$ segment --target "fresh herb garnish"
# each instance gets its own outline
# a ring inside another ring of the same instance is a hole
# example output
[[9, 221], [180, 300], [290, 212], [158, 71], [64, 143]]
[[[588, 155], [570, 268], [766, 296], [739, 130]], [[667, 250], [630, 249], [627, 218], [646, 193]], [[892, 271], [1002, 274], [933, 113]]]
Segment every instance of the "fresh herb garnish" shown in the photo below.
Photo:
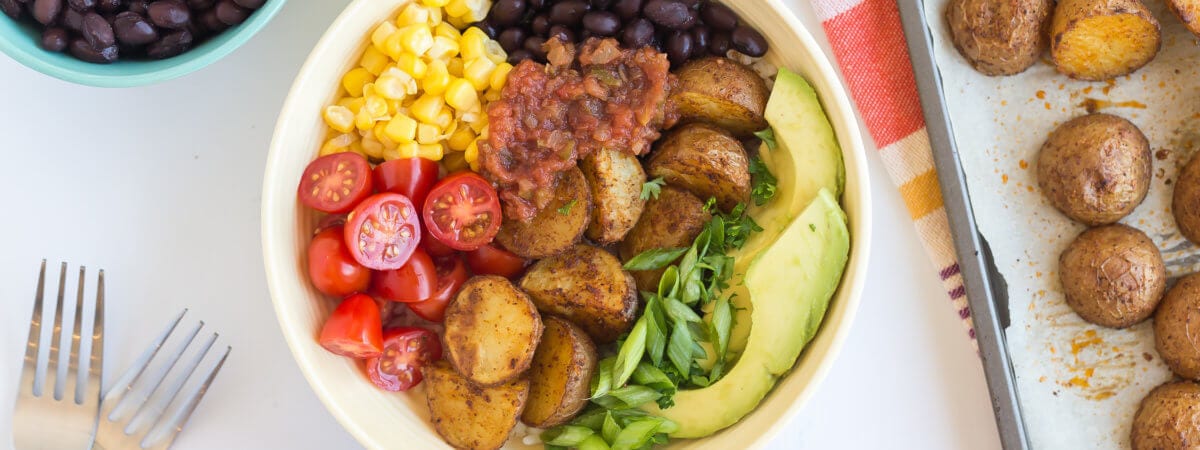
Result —
[[749, 170], [752, 182], [751, 196], [756, 206], [762, 206], [772, 199], [776, 193], [777, 189], [777, 180], [760, 158], [756, 157], [749, 160]]
[[776, 139], [772, 128], [768, 127], [768, 128], [752, 133], [760, 139], [767, 145], [768, 149], [774, 150], [777, 146]]
[[642, 184], [640, 199], [644, 201], [658, 198], [660, 194], [662, 186], [666, 184], [662, 177], [658, 177]]
[[561, 207], [557, 209], [557, 212], [562, 215], [569, 215], [572, 208], [577, 203], [577, 199], [573, 199]]
[[688, 251], [688, 247], [681, 247], [677, 248], [669, 248], [651, 249], [637, 255], [624, 264], [623, 268], [630, 271], [651, 270], [656, 270], [665, 267]]

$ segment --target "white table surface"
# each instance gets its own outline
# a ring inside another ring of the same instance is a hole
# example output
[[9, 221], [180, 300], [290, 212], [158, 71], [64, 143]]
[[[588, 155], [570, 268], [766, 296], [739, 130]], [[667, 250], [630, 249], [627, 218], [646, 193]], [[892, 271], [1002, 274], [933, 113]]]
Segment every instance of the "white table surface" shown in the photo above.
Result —
[[[347, 0], [293, 0], [261, 34], [226, 59], [184, 78], [147, 88], [108, 90], [76, 86], [39, 74], [0, 55], [0, 159], [3, 163], [0, 232], [0, 448], [11, 447], [11, 411], [39, 260], [43, 258], [106, 269], [108, 286], [107, 373], [111, 381], [170, 318], [187, 306], [193, 319], [204, 319], [234, 351], [220, 376], [177, 442], [178, 449], [339, 449], [360, 447], [323, 407], [300, 374], [279, 331], [267, 291], [260, 251], [259, 212], [263, 166], [276, 115], [305, 56]], [[869, 156], [875, 203], [875, 236], [865, 297], [843, 351], [817, 395], [769, 448], [860, 448], [982, 449], [1000, 448], [981, 368], [921, 249], [902, 202], [873, 150]], [[829, 51], [824, 36], [806, 1], [792, 0], [792, 8]]]

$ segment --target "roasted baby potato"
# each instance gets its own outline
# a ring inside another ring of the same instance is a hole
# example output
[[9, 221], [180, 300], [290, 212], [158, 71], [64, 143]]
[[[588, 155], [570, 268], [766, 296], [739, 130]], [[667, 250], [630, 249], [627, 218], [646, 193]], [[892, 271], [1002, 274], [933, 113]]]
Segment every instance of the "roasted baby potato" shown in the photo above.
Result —
[[[622, 260], [627, 262], [639, 254], [651, 249], [685, 247], [690, 246], [712, 216], [704, 209], [704, 201], [685, 191], [668, 185], [663, 187], [658, 197], [647, 202], [645, 209], [638, 222], [622, 242], [618, 246], [618, 252]], [[639, 290], [656, 292], [663, 269], [631, 272], [634, 277]]]
[[479, 387], [453, 370], [444, 360], [423, 367], [423, 376], [427, 391], [427, 402], [435, 429], [449, 444], [459, 449], [484, 450], [498, 449], [506, 442], [520, 415], [530, 390], [529, 381], [523, 378], [493, 387]]
[[748, 167], [748, 157], [740, 142], [722, 129], [706, 124], [689, 124], [674, 129], [658, 143], [656, 151], [649, 157], [647, 164], [648, 176], [653, 178], [662, 177], [668, 184], [684, 188], [704, 200], [715, 197], [719, 206], [726, 211], [749, 200], [751, 182]]
[[1172, 11], [1181, 21], [1189, 31], [1200, 38], [1200, 0], [1167, 0], [1167, 4]]
[[575, 417], [588, 403], [590, 381], [597, 367], [597, 354], [595, 346], [584, 331], [567, 320], [553, 316], [545, 316], [544, 321], [545, 329], [529, 372], [530, 392], [521, 420], [528, 425], [539, 428], [547, 428], [564, 423]]
[[1158, 308], [1154, 320], [1154, 332], [1157, 351], [1162, 359], [1172, 371], [1181, 377], [1195, 380], [1200, 378], [1200, 342], [1196, 342], [1199, 337], [1190, 330], [1193, 313], [1200, 310], [1200, 274], [1191, 274], [1178, 281], [1167, 293]]
[[1060, 276], [1066, 302], [1079, 316], [1090, 323], [1113, 328], [1125, 328], [1141, 322], [1153, 314], [1163, 295], [1166, 279], [1165, 267], [1158, 248], [1142, 231], [1122, 224], [1113, 224], [1089, 229], [1078, 236], [1060, 256]]
[[560, 254], [539, 261], [531, 266], [520, 282], [520, 286], [529, 296], [540, 311], [561, 316], [580, 326], [598, 343], [614, 342], [620, 334], [630, 329], [635, 318], [638, 305], [636, 285], [631, 275], [623, 270], [621, 262], [614, 256], [598, 248], [587, 245], [579, 244]]
[[1160, 24], [1140, 0], [1059, 0], [1054, 12], [1051, 24], [1051, 57], [1058, 71], [1072, 78], [1095, 81], [1106, 80], [1131, 73], [1150, 62], [1161, 48]]
[[535, 306], [526, 294], [511, 284], [507, 279], [497, 276], [476, 276], [464, 283], [459, 292], [446, 308], [444, 340], [447, 360], [464, 376], [472, 382], [482, 386], [495, 386], [515, 379], [529, 368], [543, 329], [543, 324]]
[[955, 49], [978, 71], [986, 75], [1010, 75], [1022, 72], [1034, 64], [1047, 45], [1046, 35], [1044, 30], [1053, 8], [1053, 0], [952, 0], [946, 11], [946, 16]]
[[1142, 132], [1128, 120], [1108, 114], [1091, 114], [1075, 118], [1059, 126], [1044, 143], [1038, 156], [1037, 177], [1040, 188], [1052, 205], [1071, 218], [1088, 225], [1098, 225], [1116, 222], [1130, 213], [1140, 204], [1147, 194], [1151, 180], [1152, 158], [1149, 142]]
[[646, 180], [646, 175], [637, 157], [623, 151], [606, 149], [594, 152], [582, 160], [579, 166], [590, 187], [593, 206], [591, 222], [586, 231], [587, 237], [598, 244], [605, 245], [620, 241], [636, 223], [643, 209], [645, 203], [641, 196], [641, 189]]
[[768, 126], [764, 114], [769, 92], [763, 79], [751, 69], [735, 61], [722, 57], [709, 57], [688, 62], [675, 72], [680, 84], [671, 94], [670, 101], [674, 102], [680, 115], [680, 123], [701, 122], [716, 125], [740, 136], [747, 136]]
[[1159, 386], [1150, 392], [1143, 400], [1134, 418], [1131, 433], [1131, 448], [1136, 450], [1191, 449], [1200, 441], [1200, 386], [1191, 381], [1172, 381]]
[[1180, 172], [1174, 184], [1172, 204], [1172, 213], [1181, 234], [1194, 243], [1200, 243], [1200, 157], [1194, 155]]
[[586, 179], [578, 168], [571, 168], [560, 175], [553, 200], [528, 223], [510, 219], [506, 217], [495, 239], [506, 249], [520, 256], [531, 259], [539, 259], [562, 252], [580, 240], [591, 219], [592, 201], [590, 190]]

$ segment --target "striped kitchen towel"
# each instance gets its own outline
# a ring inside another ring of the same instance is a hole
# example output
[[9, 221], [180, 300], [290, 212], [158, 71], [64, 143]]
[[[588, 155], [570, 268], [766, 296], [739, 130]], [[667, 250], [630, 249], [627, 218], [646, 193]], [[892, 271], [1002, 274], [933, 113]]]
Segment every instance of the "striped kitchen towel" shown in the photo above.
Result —
[[976, 349], [975, 334], [938, 180], [900, 19], [896, 0], [813, 0], [814, 9], [824, 28], [847, 85], [865, 123], [878, 148], [887, 171], [898, 188], [916, 227], [925, 249], [938, 272], [951, 302]]

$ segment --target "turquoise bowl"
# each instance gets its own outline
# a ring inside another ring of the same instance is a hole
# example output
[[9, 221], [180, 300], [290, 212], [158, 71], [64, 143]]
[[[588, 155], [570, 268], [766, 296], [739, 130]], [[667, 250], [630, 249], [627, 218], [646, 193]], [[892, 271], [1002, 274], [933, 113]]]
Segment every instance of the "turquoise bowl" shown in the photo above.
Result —
[[80, 61], [65, 53], [48, 52], [40, 47], [40, 33], [27, 18], [18, 22], [0, 13], [0, 50], [24, 65], [45, 74], [73, 83], [101, 87], [131, 87], [153, 84], [176, 78], [200, 69], [226, 56], [246, 42], [269, 22], [283, 6], [286, 0], [268, 0], [260, 9], [254, 12], [244, 23], [226, 30], [184, 53], [164, 60], [120, 60], [111, 64], [99, 64]]

